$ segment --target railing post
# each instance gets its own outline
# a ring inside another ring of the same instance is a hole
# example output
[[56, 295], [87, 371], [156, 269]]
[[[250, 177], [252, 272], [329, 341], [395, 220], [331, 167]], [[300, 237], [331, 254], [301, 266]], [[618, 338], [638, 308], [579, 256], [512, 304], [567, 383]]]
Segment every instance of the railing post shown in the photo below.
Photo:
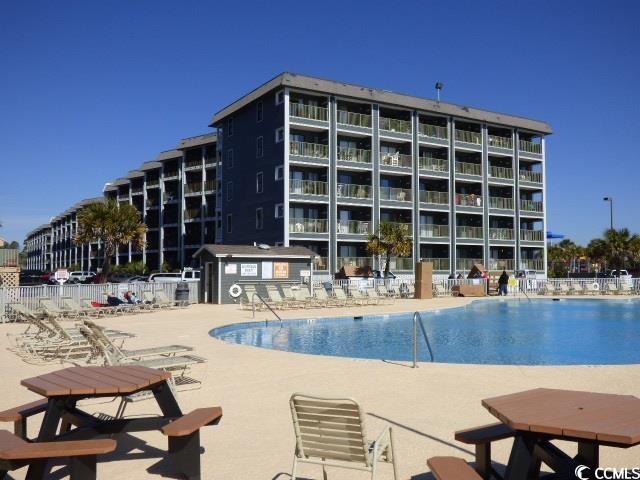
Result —
[[416, 314], [414, 314], [413, 319], [413, 364], [412, 368], [417, 368], [417, 350], [418, 352], [417, 343], [417, 318]]

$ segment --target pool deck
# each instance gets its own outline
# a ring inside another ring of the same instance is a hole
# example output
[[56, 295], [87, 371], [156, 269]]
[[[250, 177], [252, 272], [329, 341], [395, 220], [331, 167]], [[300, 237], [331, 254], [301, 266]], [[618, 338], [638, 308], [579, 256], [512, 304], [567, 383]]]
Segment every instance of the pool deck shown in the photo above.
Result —
[[[256, 479], [290, 479], [294, 442], [288, 400], [293, 391], [325, 396], [347, 396], [357, 399], [367, 413], [367, 427], [370, 437], [375, 437], [383, 425], [389, 423], [395, 430], [400, 479], [424, 480], [432, 478], [426, 466], [426, 458], [435, 455], [457, 455], [472, 460], [472, 447], [454, 442], [454, 430], [492, 422], [496, 420], [479, 404], [483, 398], [539, 387], [559, 388], [640, 395], [640, 366], [504, 366], [433, 364], [422, 363], [418, 369], [409, 368], [408, 364], [297, 354], [224, 343], [207, 336], [212, 328], [232, 323], [251, 321], [251, 311], [240, 311], [236, 306], [194, 305], [185, 310], [166, 311], [98, 320], [99, 324], [132, 332], [139, 335], [125, 344], [127, 349], [177, 343], [193, 346], [196, 354], [208, 358], [208, 363], [193, 372], [204, 380], [202, 389], [178, 394], [184, 412], [202, 406], [222, 405], [225, 415], [220, 425], [202, 430], [203, 458], [203, 479], [237, 480]], [[118, 452], [109, 456], [98, 466], [98, 478], [176, 478], [171, 465], [163, 457], [167, 439], [157, 432], [149, 432], [120, 440]], [[4, 391], [0, 403], [1, 410], [38, 398], [18, 384], [21, 379], [62, 368], [60, 364], [28, 365], [6, 349], [8, 342], [5, 335], [0, 335], [0, 361], [3, 367]], [[431, 300], [398, 300], [394, 305], [332, 309], [292, 310], [280, 312], [283, 318], [326, 317], [428, 310], [464, 305], [471, 299], [442, 298]], [[640, 447], [623, 450], [604, 447], [601, 452], [602, 466], [633, 467], [640, 465]], [[154, 402], [142, 401], [131, 405], [126, 412], [130, 415], [159, 413]], [[330, 479], [368, 479], [367, 473], [328, 469]], [[507, 461], [511, 441], [501, 441], [494, 447], [494, 457], [503, 464]], [[322, 479], [321, 468], [302, 465], [299, 478]], [[117, 405], [113, 403], [99, 404], [83, 405], [88, 411], [114, 413]], [[6, 324], [1, 327], [6, 334], [24, 331], [24, 325]], [[392, 479], [390, 466], [382, 465], [380, 479]], [[256, 314], [257, 320], [273, 318], [267, 311]], [[14, 479], [25, 478], [23, 469], [12, 473]]]

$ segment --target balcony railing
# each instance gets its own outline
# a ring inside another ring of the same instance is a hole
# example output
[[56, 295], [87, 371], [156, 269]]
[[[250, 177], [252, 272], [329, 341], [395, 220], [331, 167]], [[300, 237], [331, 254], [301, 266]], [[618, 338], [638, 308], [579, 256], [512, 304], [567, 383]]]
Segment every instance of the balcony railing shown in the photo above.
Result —
[[449, 171], [448, 161], [449, 160], [430, 156], [419, 156], [419, 169], [424, 170], [439, 172], [445, 172], [445, 173]]
[[390, 166], [399, 167], [412, 168], [412, 156], [398, 153], [385, 153], [381, 154], [380, 161], [381, 165], [386, 165]]
[[528, 241], [544, 241], [545, 239], [544, 231], [538, 230], [520, 229], [520, 236], [521, 240]]
[[324, 233], [328, 232], [328, 223], [326, 219], [293, 218], [289, 219], [289, 231], [292, 233]]
[[0, 249], [0, 267], [17, 267], [19, 264], [19, 249], [9, 249], [3, 248], [5, 249]]
[[185, 210], [185, 220], [200, 219], [201, 217], [201, 209], [197, 208], [195, 209], [189, 209]]
[[520, 259], [520, 269], [533, 270], [540, 271], [544, 271], [544, 259]]
[[185, 185], [185, 193], [188, 194], [197, 193], [201, 193], [202, 191], [202, 183], [200, 182], [196, 182], [192, 183], [189, 183]]
[[542, 153], [542, 144], [540, 143], [536, 143], [524, 140], [520, 140], [519, 143], [519, 150], [522, 151], [531, 153], [540, 154]]
[[514, 206], [513, 198], [505, 197], [489, 197], [489, 207], [491, 208], [502, 209], [513, 210]]
[[349, 265], [359, 267], [370, 266], [374, 265], [371, 257], [337, 257], [337, 263], [338, 268]]
[[205, 192], [210, 192], [215, 191], [216, 187], [215, 188], [216, 182], [216, 181], [212, 179], [210, 180], [206, 180], [204, 184], [204, 188]]
[[361, 127], [370, 128], [372, 124], [372, 119], [371, 115], [346, 111], [342, 110], [337, 110], [337, 123], [340, 124]]
[[456, 269], [459, 270], [466, 271], [470, 270], [473, 266], [475, 264], [483, 264], [483, 260], [481, 259], [467, 258], [457, 258], [456, 261]]
[[448, 139], [448, 131], [447, 127], [440, 126], [428, 124], [424, 124], [420, 123], [419, 126], [419, 133], [426, 136], [434, 138], [443, 139]]
[[368, 234], [372, 233], [372, 221], [346, 220], [339, 220], [337, 227], [337, 232], [341, 234]]
[[327, 182], [298, 179], [290, 179], [289, 191], [293, 194], [312, 195], [323, 196], [327, 195]]
[[328, 268], [328, 261], [327, 257], [316, 256], [314, 259], [314, 269], [317, 270], [327, 270]]
[[143, 187], [141, 186], [139, 187], [132, 187], [131, 192], [133, 194], [139, 194], [143, 193]]
[[355, 162], [364, 163], [371, 163], [371, 151], [369, 150], [350, 148], [338, 148], [337, 157], [338, 160], [343, 161]]
[[420, 198], [420, 202], [427, 203], [444, 205], [449, 203], [449, 196], [448, 192], [433, 191], [423, 190], [419, 191]]
[[149, 189], [151, 187], [155, 187], [159, 186], [159, 179], [150, 179], [146, 180], [146, 185]]
[[488, 269], [492, 271], [499, 271], [504, 270], [511, 271], [515, 270], [515, 259], [506, 259], [490, 258], [488, 264]]
[[371, 197], [371, 186], [367, 185], [349, 184], [337, 183], [337, 196], [347, 198], [356, 198], [367, 199]]
[[163, 175], [165, 180], [173, 179], [178, 177], [179, 175], [179, 171], [177, 170], [172, 170], [170, 171], [165, 171]]
[[397, 188], [385, 187], [380, 187], [380, 200], [390, 200], [397, 201], [410, 202], [412, 198], [411, 191], [410, 189]]
[[306, 105], [292, 102], [290, 105], [290, 116], [309, 119], [313, 120], [326, 121], [328, 120], [328, 109], [323, 107], [316, 106], [310, 105]]
[[482, 198], [480, 195], [470, 194], [455, 194], [454, 198], [455, 200], [455, 204], [461, 206], [482, 207]]
[[413, 235], [412, 223], [408, 222], [383, 221], [381, 222], [397, 226], [404, 232], [407, 236], [412, 237]]
[[489, 177], [494, 178], [505, 179], [509, 179], [509, 180], [513, 179], [513, 168], [503, 167], [490, 166], [489, 171]]
[[508, 137], [503, 137], [499, 136], [489, 135], [488, 140], [489, 146], [499, 148], [508, 149], [512, 149], [513, 146], [512, 139]]
[[520, 178], [521, 181], [525, 181], [537, 183], [542, 183], [542, 172], [537, 172], [528, 170], [524, 170], [522, 168], [519, 172]]
[[430, 258], [421, 258], [421, 261], [431, 262], [433, 265], [433, 270], [440, 271], [448, 271], [450, 268], [450, 258]]
[[455, 172], [460, 174], [480, 176], [482, 175], [482, 169], [480, 164], [471, 163], [455, 161]]
[[541, 201], [527, 200], [521, 200], [520, 202], [520, 206], [521, 210], [525, 211], [534, 212], [543, 212], [543, 202]]
[[119, 194], [117, 198], [120, 201], [128, 201], [129, 199], [129, 193], [122, 193], [124, 194]]
[[456, 234], [457, 238], [468, 239], [483, 239], [483, 227], [467, 226], [456, 226]]
[[300, 156], [316, 158], [321, 158], [325, 159], [328, 158], [328, 145], [293, 141], [290, 141], [290, 155], [295, 156]]
[[489, 238], [492, 240], [514, 240], [514, 229], [510, 228], [489, 228]]
[[420, 238], [425, 238], [448, 237], [449, 235], [449, 225], [426, 224], [422, 224], [419, 226], [420, 234]]
[[411, 122], [392, 118], [380, 117], [379, 121], [380, 125], [380, 130], [403, 133], [411, 133], [412, 129], [411, 126]]
[[190, 160], [185, 162], [185, 168], [191, 169], [192, 168], [197, 168], [202, 167], [202, 160], [200, 159], [196, 160]]
[[482, 137], [480, 133], [470, 131], [455, 129], [455, 137], [456, 141], [467, 143], [476, 144], [480, 145], [482, 142]]
[[395, 257], [390, 258], [389, 266], [391, 271], [406, 270], [413, 270], [414, 264], [413, 258]]

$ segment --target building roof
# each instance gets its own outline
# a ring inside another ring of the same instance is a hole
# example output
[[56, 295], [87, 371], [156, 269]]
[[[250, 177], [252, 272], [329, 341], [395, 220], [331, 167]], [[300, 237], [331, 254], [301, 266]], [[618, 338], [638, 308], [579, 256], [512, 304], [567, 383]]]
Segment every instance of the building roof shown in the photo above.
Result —
[[178, 158], [182, 158], [182, 151], [174, 149], [170, 150], [169, 150], [161, 152], [156, 159], [157, 162], [161, 162], [167, 160]]
[[143, 163], [141, 167], [138, 169], [141, 171], [145, 171], [154, 170], [162, 167], [161, 163], [157, 161], [150, 161]]
[[47, 223], [48, 224], [43, 224], [37, 227], [26, 234], [27, 239], [44, 230], [51, 229], [51, 224]]
[[177, 150], [182, 150], [199, 146], [216, 143], [217, 139], [217, 133], [213, 132], [200, 135], [186, 138], [182, 139], [176, 147]]
[[138, 178], [140, 177], [144, 177], [145, 173], [139, 170], [130, 170], [125, 178], [130, 179]]
[[287, 72], [284, 72], [225, 107], [216, 113], [211, 121], [210, 126], [216, 126], [221, 120], [244, 107], [265, 94], [277, 88], [288, 87], [362, 100], [376, 103], [403, 107], [443, 115], [449, 115], [470, 120], [519, 128], [545, 134], [551, 134], [552, 130], [548, 123], [523, 117], [495, 112], [418, 97], [386, 90], [362, 86]]
[[309, 249], [297, 246], [291, 247], [280, 247], [270, 246], [267, 250], [253, 245], [234, 245], [206, 244], [196, 251], [192, 257], [199, 257], [204, 251], [214, 256], [219, 257], [235, 256], [240, 257], [279, 257], [304, 258], [315, 257], [317, 254]]

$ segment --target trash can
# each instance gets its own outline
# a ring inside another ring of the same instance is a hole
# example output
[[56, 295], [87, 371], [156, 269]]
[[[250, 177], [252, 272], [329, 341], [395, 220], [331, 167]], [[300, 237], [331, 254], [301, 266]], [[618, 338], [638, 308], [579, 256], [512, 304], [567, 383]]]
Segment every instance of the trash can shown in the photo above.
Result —
[[186, 281], [182, 281], [176, 286], [175, 295], [175, 301], [180, 304], [184, 305], [188, 303], [189, 299], [189, 286]]

